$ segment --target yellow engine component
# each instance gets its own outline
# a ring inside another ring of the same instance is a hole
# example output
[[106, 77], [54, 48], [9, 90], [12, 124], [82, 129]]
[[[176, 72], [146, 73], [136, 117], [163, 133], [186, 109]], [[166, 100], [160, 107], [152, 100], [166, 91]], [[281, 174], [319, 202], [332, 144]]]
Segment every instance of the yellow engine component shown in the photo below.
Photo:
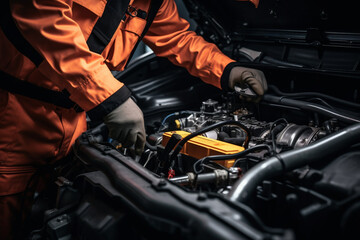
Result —
[[[186, 142], [181, 151], [181, 153], [194, 158], [199, 159], [207, 156], [218, 155], [232, 154], [240, 152], [244, 150], [244, 148], [240, 146], [201, 136], [196, 136]], [[172, 131], [170, 132], [166, 132], [163, 134], [162, 145], [165, 146], [173, 134], [179, 134], [183, 138], [190, 134], [189, 132], [181, 131]], [[233, 166], [235, 159], [230, 159], [232, 160], [214, 161], [228, 168]]]

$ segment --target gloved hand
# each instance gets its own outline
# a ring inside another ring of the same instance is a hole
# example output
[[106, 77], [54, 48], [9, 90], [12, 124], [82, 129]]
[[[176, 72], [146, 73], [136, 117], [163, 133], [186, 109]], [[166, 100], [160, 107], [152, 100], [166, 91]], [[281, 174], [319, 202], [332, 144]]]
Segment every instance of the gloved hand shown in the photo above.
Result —
[[135, 153], [140, 156], [143, 151], [146, 139], [146, 136], [144, 124], [143, 114], [141, 110], [131, 98], [129, 98], [123, 103], [118, 107], [104, 117], [104, 122], [107, 126], [109, 130], [109, 136], [114, 139], [120, 142], [123, 147], [129, 147], [135, 144]]
[[237, 66], [231, 69], [229, 77], [229, 88], [233, 90], [235, 86], [239, 86], [241, 88], [245, 88], [249, 87], [259, 96], [254, 99], [249, 99], [257, 101], [260, 100], [261, 96], [267, 91], [267, 84], [266, 79], [262, 71], [254, 69]]

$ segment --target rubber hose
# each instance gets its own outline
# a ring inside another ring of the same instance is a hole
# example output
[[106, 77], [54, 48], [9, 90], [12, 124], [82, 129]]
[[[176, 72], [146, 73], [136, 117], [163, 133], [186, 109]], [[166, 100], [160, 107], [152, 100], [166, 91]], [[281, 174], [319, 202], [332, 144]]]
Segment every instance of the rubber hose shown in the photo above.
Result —
[[352, 145], [360, 142], [360, 124], [354, 124], [337, 132], [327, 136], [314, 143], [300, 149], [296, 149], [281, 153], [263, 162], [258, 164], [252, 168], [240, 179], [234, 184], [228, 196], [231, 201], [247, 202], [253, 197], [257, 187], [262, 181], [276, 177], [281, 175], [288, 171], [290, 171], [303, 166], [335, 155]]
[[296, 107], [301, 109], [313, 111], [324, 115], [327, 116], [336, 118], [344, 122], [349, 123], [360, 123], [360, 119], [351, 115], [342, 113], [338, 111], [321, 106], [321, 105], [304, 101], [297, 100], [285, 98], [267, 94], [263, 95], [263, 100], [268, 102], [290, 106]]

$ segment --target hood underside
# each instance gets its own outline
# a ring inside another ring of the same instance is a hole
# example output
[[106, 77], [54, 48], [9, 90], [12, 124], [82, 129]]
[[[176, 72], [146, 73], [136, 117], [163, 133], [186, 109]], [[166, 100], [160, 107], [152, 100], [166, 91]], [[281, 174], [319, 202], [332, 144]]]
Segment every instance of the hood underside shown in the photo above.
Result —
[[278, 68], [294, 69], [299, 70], [341, 75], [341, 76], [358, 78], [360, 74], [360, 29], [359, 25], [360, 17], [355, 6], [355, 1], [340, 2], [319, 0], [315, 1], [290, 1], [274, 0], [260, 1], [257, 9], [252, 2], [228, 0], [224, 1], [208, 0], [184, 0], [190, 14], [198, 24], [197, 32], [202, 35], [208, 40], [214, 42], [228, 55], [240, 62], [260, 64]]

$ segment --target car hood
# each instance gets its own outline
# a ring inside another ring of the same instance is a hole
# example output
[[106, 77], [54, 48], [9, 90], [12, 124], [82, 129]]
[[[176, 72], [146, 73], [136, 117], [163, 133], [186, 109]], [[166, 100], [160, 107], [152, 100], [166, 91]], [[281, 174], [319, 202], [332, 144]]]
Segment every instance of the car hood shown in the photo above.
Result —
[[317, 0], [313, 1], [293, 1], [271, 0], [257, 2], [226, 0], [228, 1], [202, 0], [184, 0], [192, 18], [198, 23], [197, 32], [209, 41], [214, 42], [226, 53], [238, 61], [246, 63], [260, 64], [268, 67], [292, 69], [319, 72], [327, 74], [339, 74], [344, 76], [359, 77], [360, 73], [359, 61], [360, 57], [360, 17], [355, 6], [355, 1], [342, 2]]

